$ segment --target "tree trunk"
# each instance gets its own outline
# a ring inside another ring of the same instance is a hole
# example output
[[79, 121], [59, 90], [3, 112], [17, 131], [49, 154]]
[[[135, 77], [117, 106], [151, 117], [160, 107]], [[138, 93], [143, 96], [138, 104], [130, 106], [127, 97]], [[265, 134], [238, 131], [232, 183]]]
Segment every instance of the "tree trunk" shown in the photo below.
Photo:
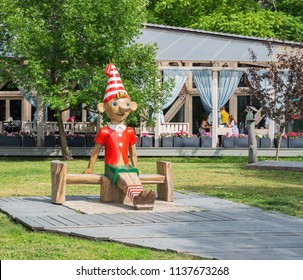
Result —
[[73, 159], [72, 155], [68, 147], [66, 138], [66, 134], [64, 128], [62, 116], [62, 111], [59, 111], [58, 113], [57, 120], [59, 129], [60, 145], [61, 143], [62, 154], [63, 160], [69, 160]]
[[278, 161], [278, 156], [281, 144], [282, 134], [284, 130], [284, 126], [280, 126], [280, 130], [277, 137], [277, 144], [276, 153], [275, 160]]

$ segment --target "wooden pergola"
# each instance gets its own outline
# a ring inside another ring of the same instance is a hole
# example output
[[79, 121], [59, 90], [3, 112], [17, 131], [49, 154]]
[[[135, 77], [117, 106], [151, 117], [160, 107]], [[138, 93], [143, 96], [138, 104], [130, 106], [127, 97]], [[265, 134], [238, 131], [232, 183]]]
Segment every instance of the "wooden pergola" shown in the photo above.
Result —
[[[184, 118], [184, 123], [189, 124], [189, 133], [192, 133], [193, 124], [193, 116], [192, 97], [199, 96], [198, 91], [193, 85], [191, 70], [211, 69], [212, 73], [212, 112], [217, 112], [218, 112], [219, 76], [221, 70], [240, 70], [246, 73], [249, 67], [257, 66], [266, 68], [270, 62], [277, 61], [277, 55], [300, 44], [298, 43], [289, 43], [277, 40], [268, 39], [268, 40], [257, 38], [196, 30], [185, 28], [180, 28], [150, 24], [146, 24], [145, 28], [140, 38], [136, 41], [143, 44], [156, 43], [158, 46], [157, 56], [156, 60], [160, 70], [169, 69], [180, 69], [189, 71], [189, 75], [177, 98], [164, 117], [165, 123], [169, 123], [183, 105], [185, 109]], [[240, 93], [243, 95], [249, 95], [247, 87], [239, 87], [229, 99], [229, 111], [237, 118], [237, 97]], [[225, 135], [227, 130], [223, 129], [218, 126], [218, 119], [214, 113], [212, 115], [212, 147], [216, 148], [218, 135]], [[161, 120], [158, 118], [156, 122], [155, 133], [156, 143], [158, 143], [160, 133], [163, 132]], [[270, 119], [268, 128], [266, 131], [273, 141], [275, 130], [275, 123]], [[272, 55], [268, 56], [268, 50], [264, 44], [266, 42], [272, 43]], [[250, 50], [253, 50], [257, 55], [257, 60], [252, 62]]]

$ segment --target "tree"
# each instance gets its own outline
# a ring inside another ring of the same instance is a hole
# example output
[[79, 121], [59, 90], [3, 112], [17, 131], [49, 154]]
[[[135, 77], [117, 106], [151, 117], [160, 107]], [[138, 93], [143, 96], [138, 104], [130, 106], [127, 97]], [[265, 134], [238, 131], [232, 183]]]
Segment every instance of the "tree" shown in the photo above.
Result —
[[262, 6], [268, 9], [275, 11], [281, 11], [287, 14], [299, 17], [302, 19], [303, 15], [302, 14], [303, 7], [303, 3], [302, 1], [294, 0], [264, 0], [260, 3], [262, 3]]
[[[276, 160], [278, 160], [278, 155], [281, 141], [281, 137], [288, 123], [292, 120], [293, 116], [299, 113], [303, 106], [303, 44], [301, 45], [297, 45], [292, 48], [285, 48], [283, 52], [277, 56], [277, 61], [271, 61], [266, 69], [260, 69], [260, 67], [253, 67], [249, 69], [251, 94], [259, 101], [261, 108], [261, 113], [267, 116], [275, 122], [278, 126], [277, 142], [278, 142], [276, 153]], [[251, 49], [251, 56], [254, 61], [257, 59], [256, 55]], [[269, 55], [272, 55], [271, 51], [272, 47], [270, 44], [267, 44], [269, 51]]]
[[158, 23], [182, 27], [188, 27], [203, 30], [235, 34], [239, 34], [247, 36], [255, 36], [263, 38], [274, 38], [283, 40], [303, 42], [302, 8], [302, 3], [296, 3], [297, 9], [290, 8], [287, 4], [295, 2], [295, 0], [287, 0], [275, 1], [271, 0], [263, 1], [249, 0], [245, 1], [241, 0], [204, 0], [200, 1], [190, 0], [154, 0], [148, 5], [150, 22]]
[[165, 94], [165, 86], [159, 85], [160, 75], [155, 64], [156, 46], [145, 46], [134, 44], [135, 37], [139, 35], [146, 15], [146, 0], [123, 0], [114, 2], [109, 0], [11, 0], [2, 0], [0, 4], [0, 44], [2, 52], [0, 66], [10, 77], [15, 82], [31, 92], [36, 91], [43, 101], [51, 104], [51, 109], [56, 111], [62, 150], [64, 159], [72, 158], [67, 145], [62, 119], [62, 113], [73, 105], [84, 103], [91, 109], [95, 108], [96, 104], [102, 100], [107, 80], [103, 73], [107, 62], [113, 62], [117, 67], [124, 83], [131, 96], [139, 105], [141, 109], [148, 104], [156, 108], [162, 105]]
[[303, 25], [300, 19], [283, 13], [284, 12], [278, 12], [267, 10], [261, 10], [256, 12], [252, 11], [231, 13], [227, 11], [218, 11], [197, 20], [191, 27], [198, 29], [228, 33], [265, 38], [274, 38], [282, 40], [303, 42]]

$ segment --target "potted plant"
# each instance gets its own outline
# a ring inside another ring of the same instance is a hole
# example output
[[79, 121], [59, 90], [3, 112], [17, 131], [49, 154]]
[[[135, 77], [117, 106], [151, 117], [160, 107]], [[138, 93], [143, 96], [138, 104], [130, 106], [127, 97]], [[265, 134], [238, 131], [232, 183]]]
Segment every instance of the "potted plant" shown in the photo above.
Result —
[[20, 134], [22, 137], [22, 146], [25, 147], [35, 147], [36, 145], [36, 135], [31, 131], [26, 131], [22, 130], [20, 133]]
[[288, 140], [288, 147], [291, 148], [303, 148], [303, 133], [299, 132], [291, 132], [287, 134]]
[[235, 148], [248, 148], [248, 135], [246, 134], [238, 134], [238, 137], [235, 138]]
[[233, 134], [229, 133], [225, 133], [227, 134], [222, 137], [222, 147], [227, 148], [234, 148], [235, 146], [235, 138], [238, 137], [238, 134], [232, 133]]
[[66, 134], [67, 145], [70, 147], [85, 147], [85, 136], [83, 135], [75, 134], [71, 135], [73, 134], [68, 134], [67, 136]]
[[48, 135], [44, 136], [44, 146], [47, 147], [55, 147], [56, 145], [56, 137], [54, 132], [50, 132]]
[[191, 135], [185, 131], [181, 130], [182, 131], [176, 132], [173, 135], [174, 147], [200, 147], [200, 137], [199, 137], [196, 135]]
[[261, 148], [261, 140], [263, 136], [262, 134], [256, 134], [255, 137], [256, 135], [257, 148]]
[[86, 139], [86, 147], [94, 147], [95, 143], [94, 140], [96, 136], [95, 133], [88, 133], [85, 135]]
[[141, 141], [139, 136], [137, 134], [136, 136], [136, 147], [141, 147]]
[[141, 138], [141, 146], [144, 147], [153, 147], [154, 137], [153, 137], [146, 133], [142, 133]]
[[171, 133], [162, 133], [160, 134], [161, 140], [161, 146], [164, 147], [173, 147], [173, 137]]
[[260, 148], [271, 148], [271, 140], [268, 134], [265, 134], [261, 136], [260, 141]]
[[[287, 148], [288, 146], [288, 138], [287, 134], [282, 134], [281, 139], [280, 149], [281, 148]], [[274, 144], [277, 149], [278, 142], [277, 144], [277, 134], [274, 139]]]
[[201, 137], [201, 147], [212, 147], [212, 136], [210, 132], [207, 132], [203, 131], [203, 132], [200, 137]]
[[0, 146], [15, 146], [20, 147], [21, 145], [21, 137], [18, 132], [11, 132], [9, 133], [5, 131], [3, 134], [0, 134]]

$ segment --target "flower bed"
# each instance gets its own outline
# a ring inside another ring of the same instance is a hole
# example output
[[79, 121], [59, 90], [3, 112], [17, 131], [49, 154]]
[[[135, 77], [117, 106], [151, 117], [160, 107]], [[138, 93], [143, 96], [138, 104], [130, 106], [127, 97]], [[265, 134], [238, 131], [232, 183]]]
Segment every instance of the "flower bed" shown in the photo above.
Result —
[[44, 146], [47, 147], [55, 147], [56, 145], [56, 136], [54, 135], [46, 135], [48, 136], [44, 136]]
[[161, 147], [173, 147], [173, 137], [171, 133], [162, 133], [160, 134], [161, 138]]
[[[280, 148], [287, 148], [288, 146], [288, 138], [287, 134], [283, 134], [281, 137], [281, 141]], [[274, 141], [275, 148], [277, 148], [278, 145], [277, 138], [275, 138]]]
[[151, 136], [145, 133], [142, 133], [141, 142], [141, 147], [153, 147], [154, 145], [154, 137]]
[[235, 138], [235, 148], [248, 148], [249, 144], [248, 146], [249, 142], [248, 144], [248, 138]]
[[29, 131], [23, 131], [23, 129], [20, 133], [20, 134], [22, 137], [22, 146], [25, 147], [35, 147], [36, 145], [36, 136], [33, 132]]
[[11, 133], [4, 132], [4, 133], [0, 135], [0, 146], [9, 146], [20, 147], [22, 142], [22, 139], [20, 135], [16, 132], [9, 132]]
[[291, 148], [303, 148], [303, 133], [299, 132], [291, 132], [287, 134], [288, 142], [288, 147]]
[[231, 133], [227, 133], [226, 135], [222, 137], [222, 147], [227, 148], [248, 148], [248, 135], [244, 134], [239, 134], [235, 133], [229, 134]]
[[258, 148], [271, 148], [271, 140], [268, 134], [260, 135], [257, 134], [256, 136], [257, 144]]
[[136, 135], [136, 147], [141, 147], [141, 141], [140, 137]]
[[94, 133], [90, 133], [92, 134], [86, 134], [86, 147], [94, 147], [95, 143], [94, 140], [96, 136]]
[[68, 135], [66, 136], [67, 144], [70, 147], [85, 147], [86, 145], [85, 136], [83, 135], [79, 135], [76, 134], [72, 135]]
[[201, 136], [200, 135], [201, 139], [201, 143], [200, 141], [201, 147], [212, 147], [212, 136], [210, 132], [203, 132]]
[[225, 133], [227, 134], [222, 137], [222, 147], [227, 148], [234, 148], [235, 146], [235, 138], [239, 137], [237, 136], [239, 135], [234, 133], [230, 134], [231, 133]]
[[186, 132], [181, 130], [182, 131], [176, 132], [173, 135], [173, 141], [174, 147], [200, 147], [200, 137], [197, 137], [197, 135], [192, 135]]

